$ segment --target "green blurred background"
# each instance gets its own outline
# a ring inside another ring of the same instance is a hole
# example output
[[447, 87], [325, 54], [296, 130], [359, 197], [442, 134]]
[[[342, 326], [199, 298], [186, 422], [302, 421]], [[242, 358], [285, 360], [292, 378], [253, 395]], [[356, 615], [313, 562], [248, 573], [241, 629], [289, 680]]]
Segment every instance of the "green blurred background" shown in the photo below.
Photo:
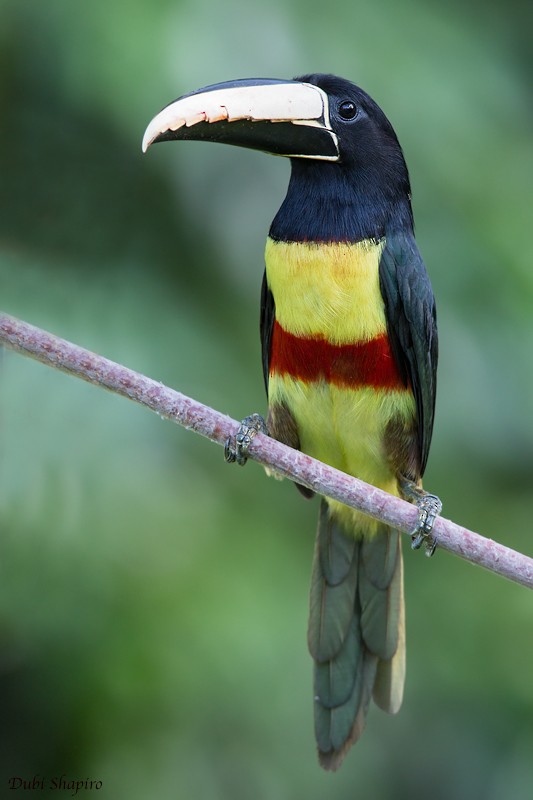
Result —
[[[383, 106], [396, 128], [411, 170], [418, 239], [432, 279], [440, 310], [441, 360], [436, 430], [425, 484], [443, 498], [446, 516], [517, 549], [531, 553], [533, 426], [531, 181], [533, 173], [530, 20], [522, 2], [431, 4], [421, 0], [224, 2], [4, 0], [0, 4], [0, 280], [2, 309], [156, 378], [235, 417], [265, 408], [257, 327], [265, 235], [287, 186], [289, 163], [255, 153], [193, 143], [159, 146], [142, 157], [139, 144], [146, 124], [163, 105], [184, 92], [218, 80], [254, 76], [289, 77], [309, 71], [333, 71], [359, 83]], [[311, 662], [306, 646], [307, 595], [317, 503], [306, 503], [289, 484], [268, 480], [256, 464], [244, 470], [224, 466], [221, 449], [119, 398], [6, 351], [1, 365], [0, 712], [0, 796], [9, 796], [7, 778], [17, 775], [103, 780], [101, 797], [221, 800], [319, 798], [532, 800], [533, 794], [533, 595], [441, 551], [431, 562], [407, 550], [408, 678], [403, 710], [393, 719], [373, 708], [364, 737], [335, 776], [319, 770], [313, 749]]]

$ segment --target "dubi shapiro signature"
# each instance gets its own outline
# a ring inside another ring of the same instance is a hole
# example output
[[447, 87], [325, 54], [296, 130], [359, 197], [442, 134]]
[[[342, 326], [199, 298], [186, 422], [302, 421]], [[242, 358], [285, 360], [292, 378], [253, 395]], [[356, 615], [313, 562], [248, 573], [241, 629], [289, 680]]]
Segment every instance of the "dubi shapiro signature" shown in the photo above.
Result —
[[82, 779], [71, 778], [63, 774], [60, 776], [54, 776], [50, 778], [38, 775], [28, 778], [17, 776], [10, 777], [8, 781], [8, 788], [11, 790], [29, 790], [42, 791], [46, 789], [50, 790], [69, 791], [71, 797], [75, 797], [80, 791], [99, 790], [104, 786], [102, 780]]

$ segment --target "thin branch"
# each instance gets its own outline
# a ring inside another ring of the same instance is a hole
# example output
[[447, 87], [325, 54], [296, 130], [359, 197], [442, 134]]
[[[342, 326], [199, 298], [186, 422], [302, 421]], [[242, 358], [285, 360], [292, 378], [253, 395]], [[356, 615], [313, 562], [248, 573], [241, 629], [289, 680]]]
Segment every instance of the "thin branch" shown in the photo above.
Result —
[[[0, 343], [52, 367], [64, 371], [130, 399], [149, 408], [158, 414], [223, 445], [227, 437], [237, 432], [238, 422], [154, 380], [5, 314], [0, 314]], [[252, 442], [248, 456], [279, 474], [322, 494], [342, 502], [407, 533], [414, 529], [418, 512], [414, 506], [284, 445], [259, 433]], [[439, 517], [435, 523], [434, 534], [440, 547], [493, 572], [533, 589], [533, 559]]]

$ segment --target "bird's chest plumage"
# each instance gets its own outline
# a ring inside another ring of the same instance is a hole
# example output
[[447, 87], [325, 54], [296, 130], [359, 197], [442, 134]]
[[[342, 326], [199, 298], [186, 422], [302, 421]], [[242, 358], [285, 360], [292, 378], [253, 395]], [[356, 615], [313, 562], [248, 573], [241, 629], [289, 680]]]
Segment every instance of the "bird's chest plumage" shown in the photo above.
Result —
[[395, 418], [411, 419], [415, 413], [412, 391], [403, 383], [392, 355], [388, 338], [384, 306], [379, 283], [379, 261], [384, 242], [336, 243], [332, 244], [275, 242], [269, 239], [266, 248], [266, 268], [268, 285], [274, 297], [275, 311], [269, 367], [269, 407], [281, 403], [289, 409], [296, 423], [302, 451], [376, 485], [393, 491], [395, 480], [386, 454], [384, 441], [387, 425]]

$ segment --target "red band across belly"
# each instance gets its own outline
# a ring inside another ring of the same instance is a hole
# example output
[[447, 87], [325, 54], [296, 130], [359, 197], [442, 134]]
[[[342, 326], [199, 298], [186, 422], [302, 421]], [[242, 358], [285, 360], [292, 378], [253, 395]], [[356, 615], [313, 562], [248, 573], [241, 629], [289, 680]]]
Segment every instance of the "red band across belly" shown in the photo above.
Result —
[[309, 337], [298, 337], [284, 330], [277, 321], [274, 321], [271, 344], [270, 374], [288, 375], [306, 382], [314, 382], [323, 380], [341, 387], [353, 388], [370, 386], [375, 388], [390, 389], [405, 389], [406, 385], [401, 376], [393, 358], [387, 333], [369, 340], [352, 344], [336, 345], [319, 336]]

